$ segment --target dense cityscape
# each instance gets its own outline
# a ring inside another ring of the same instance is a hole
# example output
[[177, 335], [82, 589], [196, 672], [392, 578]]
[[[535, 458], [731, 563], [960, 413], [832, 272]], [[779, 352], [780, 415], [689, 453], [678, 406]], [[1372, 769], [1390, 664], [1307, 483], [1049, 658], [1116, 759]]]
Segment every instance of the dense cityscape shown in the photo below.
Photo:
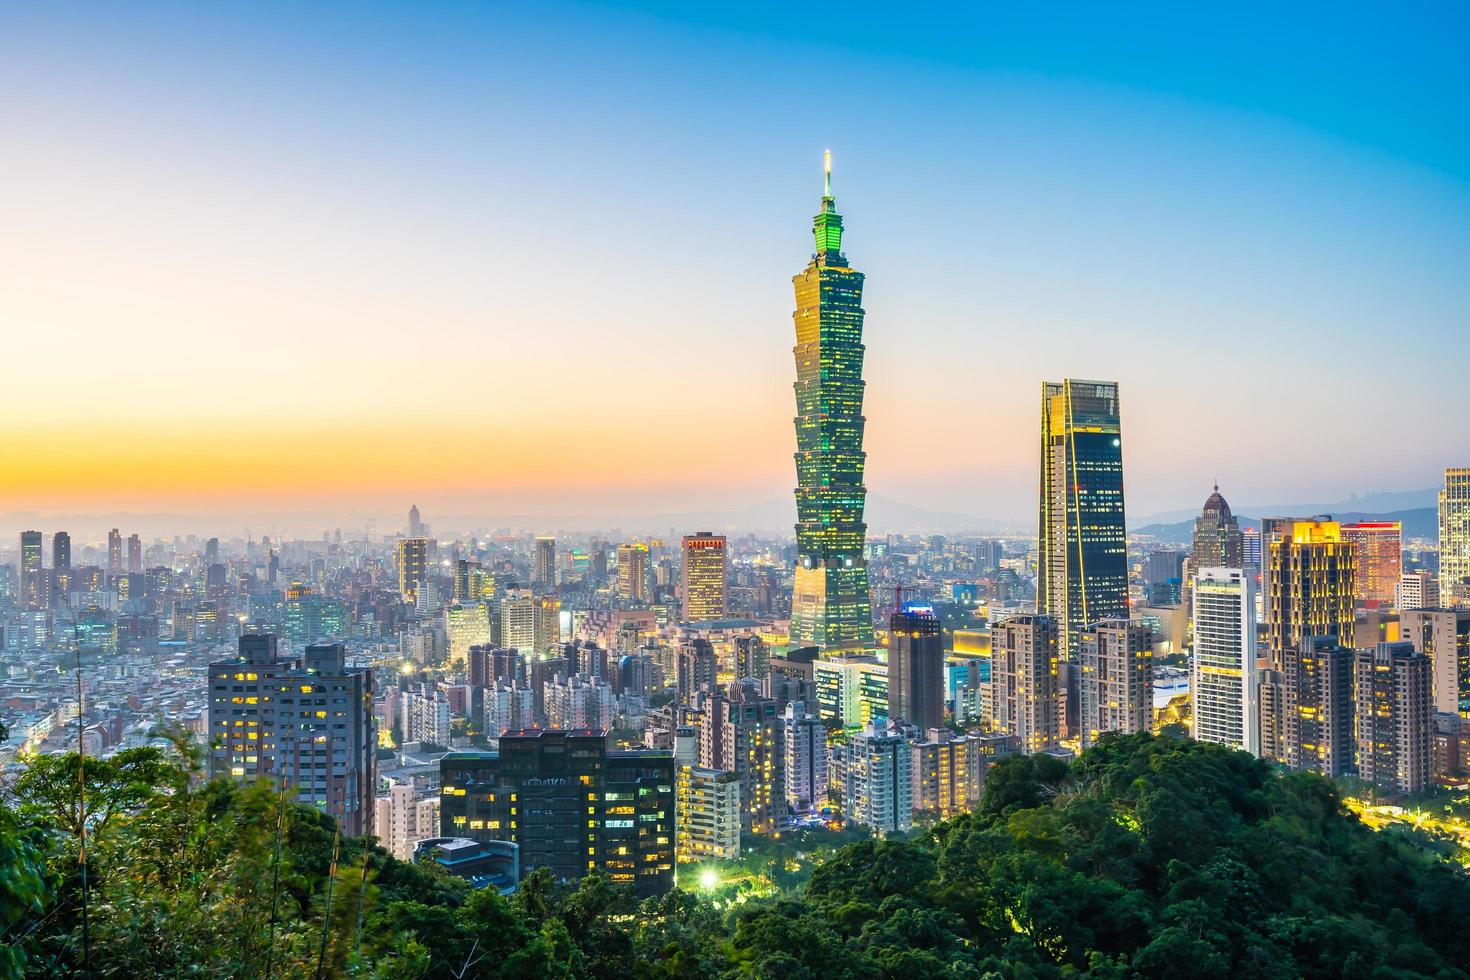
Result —
[[[1236, 472], [1176, 466], [1163, 493], [1134, 475], [1133, 381], [1064, 377], [1048, 363], [1010, 359], [1031, 386], [1035, 522], [928, 520], [873, 529], [869, 491], [870, 341], [901, 326], [866, 314], [862, 196], [836, 198], [832, 152], [826, 152], [806, 263], [792, 254], [792, 334], [789, 531], [705, 518], [682, 523], [465, 517], [436, 511], [432, 484], [394, 517], [251, 533], [243, 515], [197, 509], [179, 524], [103, 506], [68, 523], [66, 506], [38, 498], [4, 517], [0, 570], [0, 976], [710, 977], [1467, 977], [1470, 837], [1470, 447], [1439, 437], [1438, 487], [1293, 508], [1231, 505]], [[1201, 502], [1189, 511], [1130, 517], [1124, 489]], [[587, 473], [587, 513], [599, 513], [597, 478]]]

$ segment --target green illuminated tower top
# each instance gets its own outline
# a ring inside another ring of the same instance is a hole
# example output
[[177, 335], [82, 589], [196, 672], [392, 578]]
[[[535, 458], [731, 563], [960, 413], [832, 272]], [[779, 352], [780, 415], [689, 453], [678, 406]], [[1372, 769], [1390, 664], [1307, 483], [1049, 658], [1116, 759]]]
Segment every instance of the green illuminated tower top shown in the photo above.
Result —
[[869, 585], [863, 550], [866, 528], [863, 518], [865, 500], [862, 403], [864, 390], [861, 298], [864, 276], [850, 267], [841, 251], [843, 224], [830, 189], [830, 152], [826, 158], [826, 183], [820, 212], [812, 219], [816, 251], [805, 269], [793, 279], [796, 297], [795, 324], [797, 472], [797, 567], [795, 573], [791, 632], [793, 643], [828, 648], [861, 648], [874, 642]]

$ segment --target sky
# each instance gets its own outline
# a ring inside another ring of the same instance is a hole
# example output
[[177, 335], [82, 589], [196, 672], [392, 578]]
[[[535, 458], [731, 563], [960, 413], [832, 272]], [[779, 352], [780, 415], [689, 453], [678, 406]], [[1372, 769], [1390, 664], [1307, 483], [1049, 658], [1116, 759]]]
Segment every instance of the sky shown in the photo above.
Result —
[[1464, 57], [1470, 6], [1442, 5], [1146, 5], [940, 5], [584, 4], [57, 4], [0, 7], [0, 391], [0, 512], [400, 513], [414, 501], [428, 514], [644, 513], [746, 507], [791, 497], [793, 277], [807, 261], [827, 148], [850, 262], [865, 273], [868, 485], [873, 494], [919, 507], [1003, 519], [1034, 514], [1040, 382], [1069, 376], [1121, 383], [1128, 512], [1136, 515], [1198, 504], [1216, 478], [1234, 503], [1337, 500], [1352, 492], [1429, 488], [1449, 465], [1469, 465], [1470, 60]]

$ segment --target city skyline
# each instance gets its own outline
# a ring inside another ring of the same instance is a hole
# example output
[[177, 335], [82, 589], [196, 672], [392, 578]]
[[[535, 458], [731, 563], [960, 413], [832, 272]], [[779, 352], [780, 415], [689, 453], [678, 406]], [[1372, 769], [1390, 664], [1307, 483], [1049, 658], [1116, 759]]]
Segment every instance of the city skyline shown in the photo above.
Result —
[[[863, 7], [817, 43], [763, 13], [678, 15], [658, 9], [583, 8], [575, 29], [553, 34], [549, 13], [455, 10], [405, 26], [390, 9], [366, 8], [353, 33], [319, 50], [331, 14], [296, 15], [292, 45], [257, 22], [214, 13], [127, 21], [38, 10], [7, 14], [18, 50], [2, 77], [39, 97], [2, 110], [16, 140], [0, 318], [11, 324], [16, 364], [61, 365], [68, 398], [54, 399], [54, 372], [21, 372], [2, 434], [11, 448], [0, 512], [395, 513], [408, 498], [438, 513], [586, 513], [589, 472], [603, 511], [677, 513], [692, 501], [737, 510], [784, 496], [789, 479], [783, 282], [824, 148], [831, 148], [867, 270], [881, 286], [869, 294], [868, 484], [874, 495], [939, 511], [1021, 521], [1035, 492], [1030, 392], [1046, 376], [1116, 379], [1129, 401], [1129, 499], [1136, 514], [1186, 506], [1216, 477], [1240, 501], [1336, 499], [1366, 488], [1432, 487], [1470, 396], [1452, 377], [1468, 351], [1460, 268], [1470, 249], [1470, 139], [1443, 97], [1466, 72], [1427, 24], [1391, 28], [1413, 34], [1414, 63], [1380, 59], [1344, 75], [1369, 26], [1348, 18], [1320, 41], [1320, 80], [1267, 86], [1288, 70], [1290, 44], [1261, 45], [1243, 22], [1217, 36], [1218, 60], [1190, 64], [1188, 28], [1140, 11], [1135, 23], [1077, 26], [1128, 42], [1103, 56], [1021, 14], [997, 20], [976, 55], [906, 30], [885, 41]], [[1410, 363], [1392, 413], [1364, 398], [1329, 410], [1289, 384], [1297, 358], [1259, 356], [1285, 342], [1290, 349], [1349, 364], [1391, 341], [1437, 351]], [[850, 97], [816, 128], [771, 113], [813, 69], [846, 81]], [[705, 211], [719, 260], [696, 277], [680, 275], [691, 201]], [[557, 273], [569, 252], [558, 210], [576, 212], [577, 281]], [[1127, 62], [1151, 37], [1180, 43], [1152, 69]], [[537, 405], [537, 425], [522, 426], [482, 397], [488, 383], [503, 407]], [[1396, 444], [1392, 473], [1344, 442]], [[735, 98], [721, 86], [749, 64], [771, 69]], [[1321, 29], [1306, 16], [1277, 25], [1284, 40]], [[626, 82], [621, 97], [589, 91], [582, 78]], [[1248, 56], [1254, 73], [1231, 88], [1226, 69]], [[1231, 419], [1214, 410], [1223, 390], [1245, 403]], [[85, 66], [54, 48], [60, 37], [91, 56]], [[1409, 440], [1401, 416], [1431, 420]], [[548, 371], [504, 370], [535, 359]], [[645, 138], [616, 142], [616, 125]]]

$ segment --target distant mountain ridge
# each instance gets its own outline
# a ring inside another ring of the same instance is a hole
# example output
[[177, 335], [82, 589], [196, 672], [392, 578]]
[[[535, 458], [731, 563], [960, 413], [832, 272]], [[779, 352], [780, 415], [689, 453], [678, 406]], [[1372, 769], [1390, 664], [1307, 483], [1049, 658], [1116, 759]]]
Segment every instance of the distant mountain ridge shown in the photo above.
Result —
[[[1438, 531], [1438, 507], [1426, 507], [1380, 513], [1315, 509], [1278, 509], [1262, 516], [1294, 516], [1303, 517], [1330, 514], [1333, 519], [1344, 522], [1373, 521], [1400, 521], [1404, 539], [1435, 537]], [[1176, 522], [1150, 524], [1131, 529], [1131, 533], [1148, 535], [1171, 544], [1188, 544], [1192, 538], [1194, 522], [1192, 518]], [[1259, 526], [1259, 520], [1252, 517], [1239, 517], [1242, 527], [1252, 525]]]

